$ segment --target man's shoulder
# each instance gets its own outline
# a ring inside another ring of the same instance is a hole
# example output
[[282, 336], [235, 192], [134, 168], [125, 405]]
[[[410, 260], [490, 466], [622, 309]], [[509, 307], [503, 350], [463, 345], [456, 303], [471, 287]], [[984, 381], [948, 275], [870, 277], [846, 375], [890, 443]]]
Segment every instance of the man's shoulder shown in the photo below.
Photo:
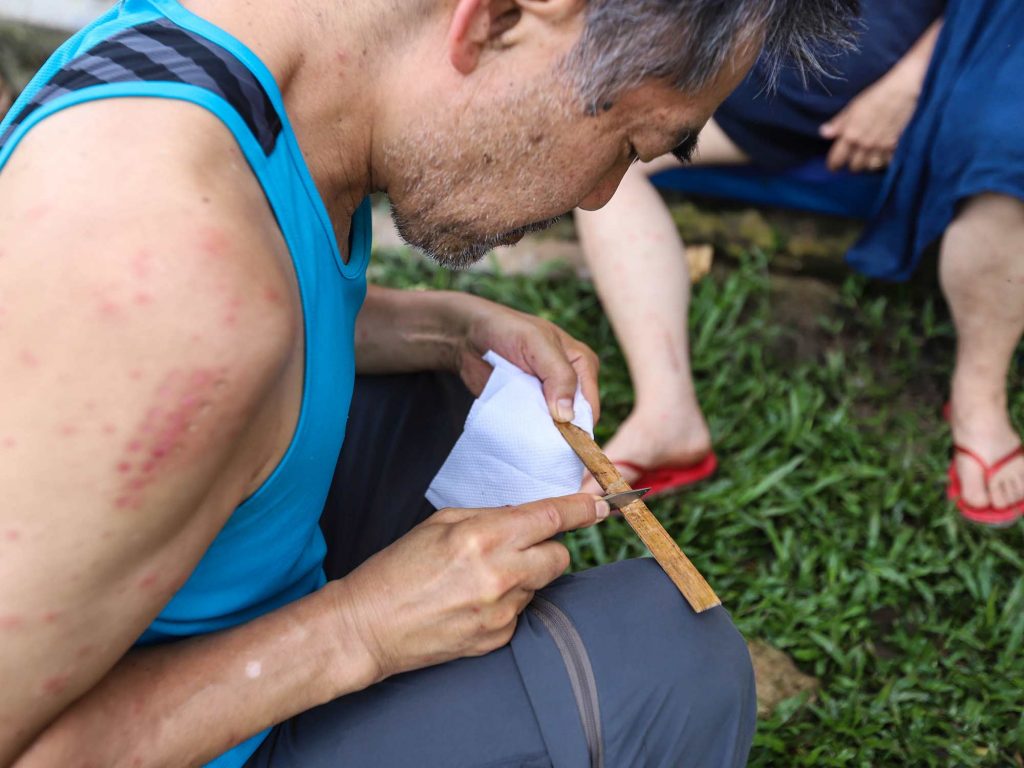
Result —
[[[217, 183], [218, 177], [230, 178], [233, 187], [258, 186], [233, 135], [215, 114], [191, 102], [157, 98], [117, 98], [87, 102], [57, 112], [33, 127], [17, 146], [0, 174], [20, 194], [29, 194], [40, 185], [67, 198], [80, 198], [87, 204], [119, 195], [132, 200], [132, 209], [145, 210], [147, 204], [177, 194], [188, 195], [193, 187]], [[229, 210], [232, 196], [214, 202]], [[94, 193], [102, 186], [104, 194], [98, 200]]]
[[153, 335], [170, 348], [188, 344], [178, 337], [185, 328], [232, 353], [243, 337], [254, 354], [281, 355], [295, 329], [287, 313], [246, 314], [247, 300], [271, 290], [282, 295], [288, 294], [282, 263], [286, 249], [262, 190], [229, 131], [215, 116], [193, 105], [158, 99], [116, 99], [82, 105], [51, 116], [30, 131], [0, 174], [0, 239], [11, 256], [0, 265], [41, 303], [89, 298], [101, 316], [103, 307], [134, 307], [124, 317], [140, 336]]

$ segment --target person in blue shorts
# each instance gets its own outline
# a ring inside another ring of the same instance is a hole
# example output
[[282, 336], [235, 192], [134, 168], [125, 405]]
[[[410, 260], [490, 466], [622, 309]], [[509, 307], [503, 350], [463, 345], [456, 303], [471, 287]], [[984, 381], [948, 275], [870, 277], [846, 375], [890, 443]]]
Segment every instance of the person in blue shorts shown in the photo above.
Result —
[[53, 54], [0, 125], [0, 766], [302, 766], [741, 766], [752, 742], [756, 706], [747, 647], [722, 607], [696, 615], [652, 560], [634, 560], [562, 578], [570, 557], [557, 535], [607, 518], [609, 504], [585, 493], [492, 509], [432, 509], [423, 496], [490, 372], [482, 357], [489, 348], [540, 380], [553, 419], [571, 420], [576, 387], [598, 409], [595, 354], [552, 324], [462, 293], [388, 290], [367, 285], [371, 192], [387, 192], [404, 238], [449, 267], [463, 266], [581, 204], [596, 208], [608, 201], [636, 151], [653, 160], [699, 129], [761, 53], [816, 64], [814, 43], [843, 37], [853, 3], [843, 0], [410, 0], [396, 4], [371, 0], [123, 0]]
[[[774, 90], [756, 69], [727, 100], [701, 133], [694, 163], [723, 166], [748, 163], [780, 173], [819, 157], [834, 171], [885, 174], [881, 199], [848, 261], [866, 274], [889, 279], [907, 279], [928, 247], [939, 244], [941, 281], [958, 333], [957, 364], [951, 380], [950, 420], [954, 446], [947, 491], [967, 520], [994, 525], [1011, 524], [1024, 513], [1024, 458], [1007, 410], [1006, 374], [1024, 325], [1020, 243], [1024, 241], [1024, 151], [1018, 136], [1024, 100], [1018, 75], [1022, 52], [1017, 33], [1024, 25], [1024, 6], [1011, 0], [913, 0], [899, 3], [865, 0], [861, 10], [859, 48], [830, 58], [831, 77], [807, 81], [795, 72], [783, 72]], [[678, 489], [715, 471], [711, 437], [696, 397], [689, 366], [686, 320], [689, 295], [688, 269], [679, 235], [648, 176], [680, 163], [669, 157], [631, 167], [612, 201], [600, 211], [577, 210], [576, 219], [586, 258], [602, 298], [625, 293], [642, 298], [643, 312], [626, 312], [612, 300], [604, 303], [629, 365], [637, 396], [633, 410], [605, 449], [631, 482], [665, 492]]]

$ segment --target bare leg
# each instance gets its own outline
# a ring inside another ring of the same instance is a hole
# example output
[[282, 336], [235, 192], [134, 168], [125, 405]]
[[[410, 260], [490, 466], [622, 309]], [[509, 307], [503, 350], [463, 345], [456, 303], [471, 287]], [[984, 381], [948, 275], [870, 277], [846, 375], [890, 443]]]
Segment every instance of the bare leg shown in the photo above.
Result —
[[[605, 310], [626, 357], [636, 396], [634, 409], [605, 449], [611, 460], [625, 460], [648, 467], [697, 462], [711, 450], [711, 436], [696, 398], [689, 362], [687, 322], [690, 287], [689, 272], [682, 241], [665, 204], [647, 176], [677, 163], [673, 158], [662, 158], [647, 165], [637, 164], [628, 171], [611, 201], [599, 211], [576, 211], [576, 223], [583, 250]], [[743, 162], [745, 158], [717, 126], [710, 122], [701, 136], [698, 160], [703, 163]], [[616, 297], [631, 296], [628, 312]], [[627, 480], [634, 479], [634, 473], [623, 471]]]
[[[1024, 330], [1024, 203], [1014, 198], [989, 193], [970, 200], [945, 233], [941, 248], [940, 277], [958, 334], [957, 361], [952, 380], [952, 429], [955, 442], [974, 451], [991, 464], [1015, 448], [1021, 442], [1008, 417], [1006, 379], [1011, 358]], [[996, 474], [990, 484], [991, 500], [985, 488], [982, 471], [975, 461], [961, 455], [956, 458], [965, 501], [971, 505], [1004, 507], [1024, 498], [1024, 458], [1015, 459]]]

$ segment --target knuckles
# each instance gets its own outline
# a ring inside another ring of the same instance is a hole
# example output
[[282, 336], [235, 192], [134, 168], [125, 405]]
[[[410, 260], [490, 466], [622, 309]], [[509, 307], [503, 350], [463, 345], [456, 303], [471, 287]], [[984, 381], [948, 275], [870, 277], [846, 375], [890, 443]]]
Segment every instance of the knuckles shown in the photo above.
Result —
[[560, 531], [562, 526], [562, 516], [560, 511], [556, 504], [550, 501], [536, 502], [531, 514], [533, 518], [533, 522], [544, 540], [552, 537]]
[[464, 526], [457, 537], [456, 549], [458, 557], [473, 564], [478, 564], [484, 561], [493, 548], [493, 543], [490, 537], [476, 526]]
[[434, 513], [429, 519], [432, 522], [440, 524], [452, 524], [458, 522], [460, 518], [459, 511], [453, 508], [442, 508]]
[[486, 569], [478, 578], [478, 588], [477, 592], [480, 602], [486, 605], [496, 605], [515, 585], [513, 581], [508, 575], [492, 569]]
[[555, 549], [555, 565], [559, 574], [563, 573], [571, 564], [571, 555], [568, 549], [563, 545]]

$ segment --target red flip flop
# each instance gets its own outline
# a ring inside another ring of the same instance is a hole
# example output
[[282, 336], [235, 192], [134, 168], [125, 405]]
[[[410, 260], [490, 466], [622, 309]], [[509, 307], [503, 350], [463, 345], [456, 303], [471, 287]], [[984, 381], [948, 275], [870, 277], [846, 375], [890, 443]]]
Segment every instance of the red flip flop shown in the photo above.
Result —
[[708, 478], [716, 471], [718, 464], [716, 455], [711, 451], [702, 460], [690, 465], [665, 466], [652, 468], [644, 467], [629, 461], [614, 461], [614, 465], [640, 473], [639, 477], [632, 481], [632, 487], [650, 487], [651, 491], [644, 498], [652, 498], [677, 492], [688, 486]]
[[984, 507], [974, 507], [962, 499], [962, 489], [955, 459], [957, 453], [962, 453], [972, 459], [982, 468], [987, 489], [991, 479], [1001, 468], [1016, 457], [1024, 455], [1024, 446], [1019, 446], [989, 466], [976, 452], [955, 443], [953, 447], [954, 455], [948, 470], [949, 483], [947, 493], [949, 499], [955, 502], [962, 516], [972, 522], [995, 527], [1004, 527], [1015, 523], [1024, 513], [1024, 500], [1003, 508], [998, 508], [991, 505]]

